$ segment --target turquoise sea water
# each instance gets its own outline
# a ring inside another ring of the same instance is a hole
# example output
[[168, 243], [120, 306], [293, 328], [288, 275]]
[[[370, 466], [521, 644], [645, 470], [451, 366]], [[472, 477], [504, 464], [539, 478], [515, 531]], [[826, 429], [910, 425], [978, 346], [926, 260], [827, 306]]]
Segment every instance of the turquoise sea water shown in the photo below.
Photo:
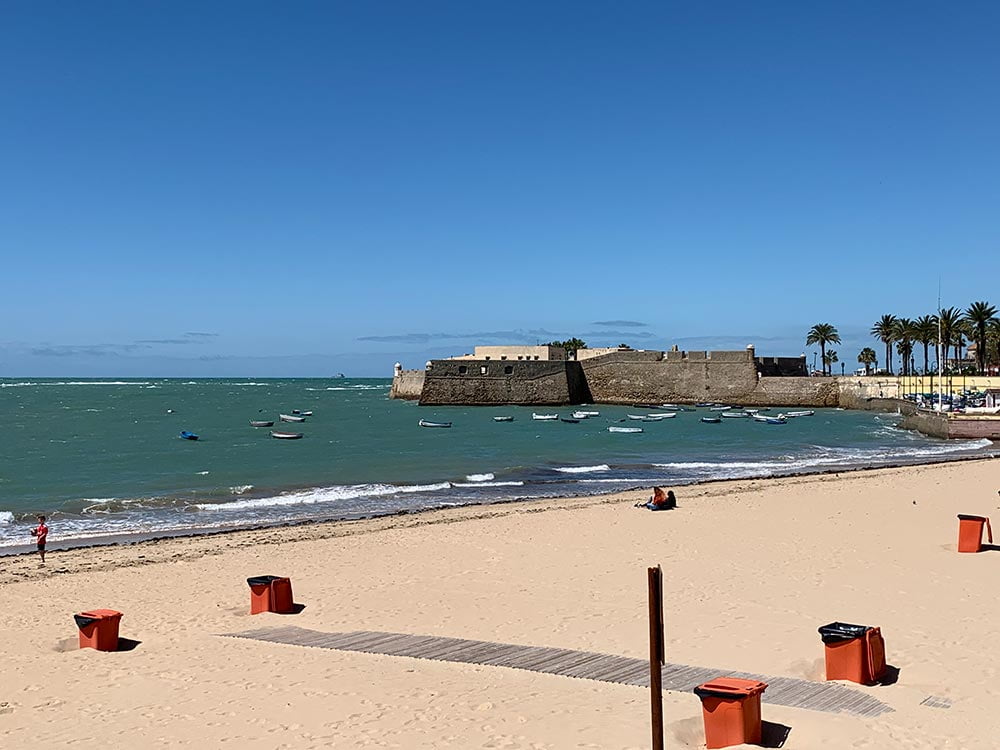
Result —
[[[633, 408], [601, 405], [586, 407], [601, 414], [576, 424], [533, 421], [532, 411], [569, 415], [574, 408], [480, 407], [420, 407], [411, 402], [388, 400], [388, 379], [182, 380], [48, 380], [0, 379], [0, 415], [5, 430], [0, 445], [0, 552], [23, 548], [34, 512], [49, 514], [52, 544], [122, 533], [162, 533], [374, 515], [443, 506], [536, 497], [591, 494], [633, 487], [939, 460], [989, 451], [990, 441], [944, 442], [895, 428], [895, 416], [827, 409], [776, 426], [746, 419], [724, 419], [721, 424], [702, 424], [705, 408], [656, 423], [632, 422], [625, 415], [645, 413]], [[276, 420], [275, 428], [304, 432], [303, 440], [272, 440], [267, 429], [249, 427], [249, 419]], [[277, 414], [295, 409], [315, 412], [304, 424], [282, 424]], [[419, 428], [420, 418], [454, 422], [451, 429]], [[608, 433], [610, 425], [644, 428], [641, 434]], [[182, 429], [200, 434], [198, 442], [179, 439]], [[513, 423], [496, 423], [493, 415], [514, 415]]]

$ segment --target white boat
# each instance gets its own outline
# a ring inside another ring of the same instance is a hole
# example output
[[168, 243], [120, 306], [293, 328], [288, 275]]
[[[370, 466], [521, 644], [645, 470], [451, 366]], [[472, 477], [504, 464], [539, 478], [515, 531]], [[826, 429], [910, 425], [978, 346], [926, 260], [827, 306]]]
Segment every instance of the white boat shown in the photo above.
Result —
[[310, 410], [311, 411], [305, 411], [301, 412], [302, 416], [310, 417], [313, 416], [314, 412]]
[[550, 415], [542, 414], [532, 413], [532, 419], [539, 421], [554, 421], [559, 419], [558, 414], [548, 414]]
[[434, 428], [449, 428], [452, 426], [452, 422], [434, 422], [422, 419], [418, 423], [419, 427]]
[[664, 403], [659, 407], [666, 410], [678, 412], [684, 410], [684, 407], [680, 405], [671, 403]]
[[758, 422], [770, 424], [785, 424], [786, 422], [785, 418], [780, 414], [776, 416], [753, 415], [753, 419]]
[[804, 410], [802, 411], [793, 411], [787, 412], [782, 416], [789, 417], [795, 417], [812, 416], [816, 413], [812, 410]]
[[578, 411], [577, 414], [580, 414], [588, 416], [588, 417], [593, 416], [599, 416], [601, 412], [597, 411]]
[[302, 416], [283, 414], [279, 414], [280, 421], [287, 422], [302, 422], [306, 421], [306, 417]]
[[572, 418], [580, 420], [581, 419], [587, 419], [591, 416], [591, 412], [573, 412]]
[[496, 422], [512, 422], [515, 418], [512, 416], [494, 416], [493, 419]]
[[729, 411], [727, 412], [722, 412], [720, 417], [727, 418], [745, 418], [751, 415], [745, 412], [735, 412]]
[[302, 433], [298, 433], [281, 431], [271, 431], [270, 434], [271, 438], [290, 440], [297, 439], [301, 439], [304, 435]]
[[747, 414], [751, 416], [758, 414], [760, 410], [758, 409], [751, 409], [747, 408], [743, 410]]
[[636, 427], [623, 427], [609, 426], [608, 431], [612, 433], [642, 433], [644, 429]]
[[678, 414], [675, 412], [671, 412], [669, 413], [651, 413], [646, 415], [647, 419], [653, 419], [657, 420], [675, 418]]
[[732, 409], [732, 406], [725, 406], [719, 405], [721, 406], [714, 406], [710, 407], [710, 411], [728, 411]]
[[628, 414], [626, 415], [629, 420], [642, 421], [646, 420], [646, 415], [638, 415]]

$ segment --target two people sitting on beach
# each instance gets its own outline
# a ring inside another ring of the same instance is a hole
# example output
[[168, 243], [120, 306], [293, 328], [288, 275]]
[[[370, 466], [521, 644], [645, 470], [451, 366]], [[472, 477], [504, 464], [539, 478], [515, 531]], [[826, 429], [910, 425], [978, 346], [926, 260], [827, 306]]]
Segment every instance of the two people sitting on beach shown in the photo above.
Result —
[[653, 510], [671, 510], [676, 508], [676, 498], [672, 490], [666, 492], [660, 487], [654, 487], [654, 491], [652, 497], [645, 503], [637, 503], [635, 507], [644, 507]]

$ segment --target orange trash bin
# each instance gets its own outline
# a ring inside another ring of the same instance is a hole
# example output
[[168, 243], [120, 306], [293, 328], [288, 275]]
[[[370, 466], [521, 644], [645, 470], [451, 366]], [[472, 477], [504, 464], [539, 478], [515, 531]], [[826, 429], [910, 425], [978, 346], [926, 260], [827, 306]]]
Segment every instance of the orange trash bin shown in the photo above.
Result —
[[742, 744], [755, 744], [761, 742], [762, 728], [760, 704], [762, 694], [767, 687], [766, 683], [754, 680], [720, 677], [695, 687], [694, 691], [702, 701], [703, 715], [707, 748], [721, 748]]
[[825, 647], [826, 680], [845, 680], [867, 685], [876, 683], [884, 676], [886, 669], [884, 640], [878, 627], [833, 622], [818, 629]]
[[248, 578], [247, 582], [251, 591], [251, 615], [263, 612], [288, 613], [293, 612], [293, 599], [290, 578], [266, 575]]
[[120, 621], [123, 613], [107, 609], [96, 609], [75, 614], [74, 618], [79, 629], [79, 648], [90, 648], [107, 652], [117, 651], [118, 647]]
[[983, 527], [986, 527], [989, 543], [993, 543], [992, 531], [989, 518], [980, 516], [959, 514], [959, 529], [958, 552], [969, 553], [980, 552], [982, 545]]
[[286, 614], [293, 612], [293, 597], [291, 583], [290, 579], [286, 577], [277, 577], [271, 583], [271, 612]]

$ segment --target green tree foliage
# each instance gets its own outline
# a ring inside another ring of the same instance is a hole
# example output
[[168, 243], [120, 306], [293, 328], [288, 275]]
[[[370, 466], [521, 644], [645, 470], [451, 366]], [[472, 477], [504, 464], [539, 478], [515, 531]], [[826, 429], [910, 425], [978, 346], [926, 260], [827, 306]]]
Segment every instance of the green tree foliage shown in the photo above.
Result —
[[865, 366], [865, 375], [871, 375], [871, 366], [877, 363], [877, 356], [875, 351], [870, 347], [864, 347], [858, 355], [857, 361]]
[[924, 315], [917, 318], [914, 322], [915, 339], [923, 345], [924, 363], [923, 373], [926, 374], [929, 368], [929, 346], [937, 341], [937, 317], [933, 315]]
[[892, 357], [892, 344], [894, 340], [896, 319], [894, 315], [885, 314], [874, 324], [871, 330], [871, 335], [881, 341], [885, 346], [886, 358], [885, 357], [886, 371], [891, 375], [893, 370]]
[[987, 342], [987, 331], [997, 319], [997, 308], [984, 301], [978, 301], [971, 304], [964, 314], [964, 320], [967, 324], [970, 336], [976, 343], [977, 372], [983, 374], [986, 368]]
[[826, 349], [826, 345], [830, 343], [841, 343], [841, 339], [837, 330], [833, 325], [826, 323], [820, 323], [813, 326], [807, 334], [806, 345], [812, 345], [819, 344], [821, 349], [821, 361], [823, 362], [824, 374], [827, 374]]
[[553, 341], [546, 344], [547, 346], [560, 347], [564, 348], [568, 354], [574, 353], [578, 350], [588, 348], [586, 342], [578, 338], [574, 337], [564, 341]]

